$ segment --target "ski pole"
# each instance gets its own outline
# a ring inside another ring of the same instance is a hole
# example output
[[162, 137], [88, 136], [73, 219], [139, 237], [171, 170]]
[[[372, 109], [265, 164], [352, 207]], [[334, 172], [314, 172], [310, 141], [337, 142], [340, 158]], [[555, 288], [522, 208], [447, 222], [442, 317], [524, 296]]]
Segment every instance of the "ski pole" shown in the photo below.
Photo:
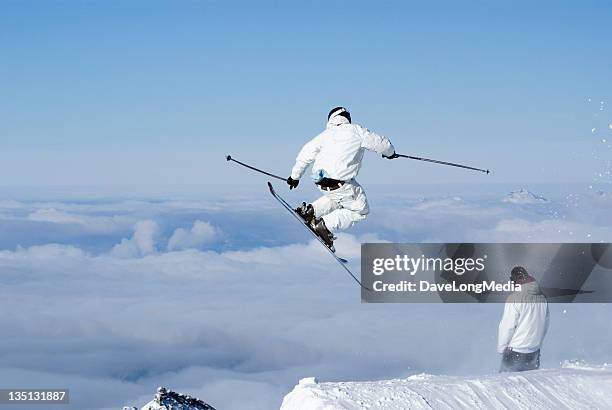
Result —
[[419, 157], [400, 154], [395, 154], [399, 157], [428, 162], [439, 164], [452, 166], [481, 172], [488, 174], [491, 172], [487, 169], [482, 169], [468, 166], [454, 163], [425, 158]]
[[231, 155], [227, 155], [226, 158], [227, 161], [232, 161], [237, 163], [245, 167], [255, 171], [283, 181], [287, 181], [287, 179], [267, 172], [239, 161], [231, 157]]

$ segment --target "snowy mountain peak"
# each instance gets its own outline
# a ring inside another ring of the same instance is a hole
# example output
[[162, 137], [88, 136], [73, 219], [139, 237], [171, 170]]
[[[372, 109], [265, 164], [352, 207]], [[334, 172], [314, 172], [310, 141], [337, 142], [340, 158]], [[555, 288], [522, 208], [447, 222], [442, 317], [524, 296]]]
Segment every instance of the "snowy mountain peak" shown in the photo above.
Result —
[[[167, 389], [164, 387], [159, 387], [154, 399], [150, 402], [144, 405], [140, 410], [215, 410], [212, 406], [200, 400], [187, 395], [180, 394]], [[124, 407], [123, 410], [138, 410], [138, 407]]]
[[506, 196], [503, 200], [503, 202], [511, 203], [516, 204], [534, 204], [545, 203], [550, 202], [545, 198], [535, 194], [524, 188], [522, 188], [516, 191], [513, 191]]

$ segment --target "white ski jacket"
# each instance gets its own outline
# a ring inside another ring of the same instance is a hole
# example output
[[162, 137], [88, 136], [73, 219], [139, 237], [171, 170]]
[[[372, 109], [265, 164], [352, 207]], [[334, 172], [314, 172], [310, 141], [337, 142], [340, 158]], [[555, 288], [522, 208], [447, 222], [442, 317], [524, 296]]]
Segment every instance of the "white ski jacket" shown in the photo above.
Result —
[[324, 175], [329, 178], [345, 181], [355, 178], [359, 172], [365, 149], [369, 150], [388, 156], [392, 155], [396, 150], [388, 139], [356, 124], [350, 124], [347, 119], [341, 116], [334, 116], [328, 122], [325, 130], [310, 141], [306, 143], [299, 153], [291, 173], [291, 178], [295, 180], [300, 179], [309, 165], [313, 163], [313, 175]]
[[547, 332], [549, 324], [549, 313], [548, 304], [545, 297], [540, 290], [537, 282], [533, 281], [521, 285], [521, 291], [512, 293], [507, 299], [504, 310], [503, 316], [499, 325], [498, 334], [498, 352], [503, 353], [506, 348], [512, 348], [512, 350], [521, 353], [532, 353], [539, 349]]

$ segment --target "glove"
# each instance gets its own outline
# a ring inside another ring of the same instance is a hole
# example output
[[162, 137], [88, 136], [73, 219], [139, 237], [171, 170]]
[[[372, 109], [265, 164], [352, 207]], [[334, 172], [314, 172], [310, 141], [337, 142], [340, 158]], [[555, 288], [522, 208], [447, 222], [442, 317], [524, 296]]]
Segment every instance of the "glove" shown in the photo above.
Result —
[[392, 155], [388, 156], [382, 155], [383, 158], [391, 160], [392, 159], [398, 158], [399, 156], [398, 154], [394, 152]]
[[297, 188], [299, 184], [299, 179], [295, 180], [290, 177], [292, 176], [288, 177], [286, 181], [289, 186], [289, 189], [292, 190], [293, 188]]

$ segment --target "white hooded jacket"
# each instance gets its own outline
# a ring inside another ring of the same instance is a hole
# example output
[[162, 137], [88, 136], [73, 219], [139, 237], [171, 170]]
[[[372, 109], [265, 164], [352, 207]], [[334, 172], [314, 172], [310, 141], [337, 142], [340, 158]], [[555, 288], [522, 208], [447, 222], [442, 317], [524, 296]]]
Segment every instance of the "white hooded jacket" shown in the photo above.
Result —
[[499, 325], [498, 334], [498, 352], [503, 353], [506, 348], [512, 348], [512, 350], [521, 353], [532, 353], [539, 349], [547, 332], [549, 324], [549, 313], [548, 304], [544, 295], [542, 294], [536, 281], [532, 281], [521, 285], [521, 291], [512, 293], [508, 298], [506, 302], [502, 319]]
[[342, 116], [334, 116], [328, 121], [326, 129], [310, 141], [306, 143], [299, 153], [291, 173], [291, 178], [295, 180], [300, 179], [308, 166], [313, 163], [313, 174], [319, 174], [321, 170], [329, 178], [345, 181], [355, 178], [359, 172], [365, 149], [370, 150], [386, 156], [392, 155], [396, 150], [388, 139], [356, 124], [352, 124]]

